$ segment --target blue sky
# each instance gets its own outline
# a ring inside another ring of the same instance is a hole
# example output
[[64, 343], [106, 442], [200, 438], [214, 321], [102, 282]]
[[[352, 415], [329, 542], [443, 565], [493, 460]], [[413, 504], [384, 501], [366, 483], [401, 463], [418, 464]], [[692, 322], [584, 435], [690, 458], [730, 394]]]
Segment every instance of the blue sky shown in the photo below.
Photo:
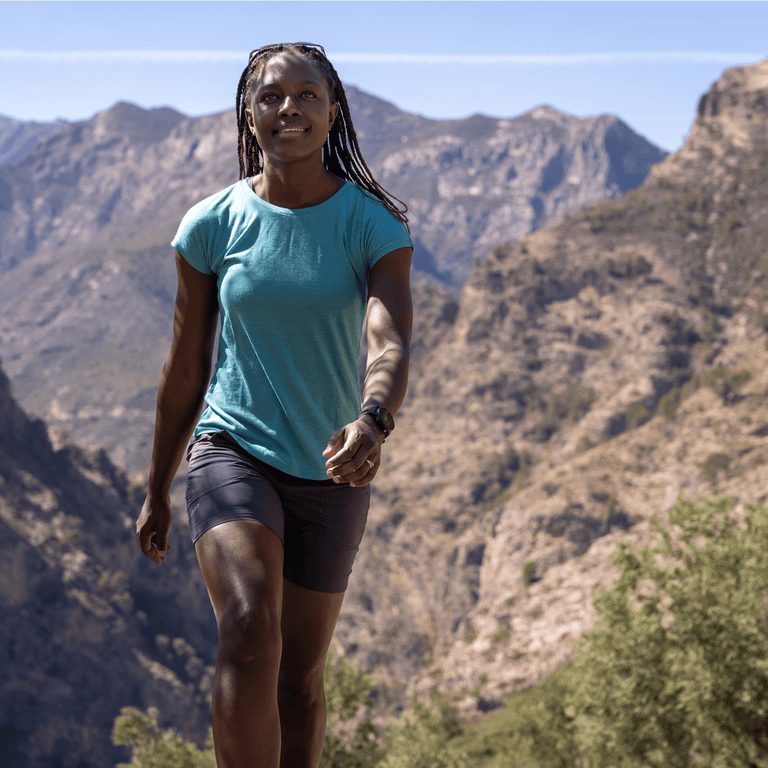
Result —
[[690, 126], [698, 98], [727, 67], [754, 62], [768, 56], [768, 2], [616, 2], [609, 0], [598, 2], [444, 2], [281, 1], [195, 2], [16, 2], [0, 2], [0, 114], [29, 120], [84, 119], [122, 99], [146, 106], [170, 105], [192, 116], [233, 108], [236, 83], [250, 49], [272, 42], [306, 40], [323, 44], [343, 80], [396, 103], [400, 108], [432, 117], [462, 117], [476, 112], [509, 118], [544, 103], [577, 116], [612, 113], [667, 150], [679, 148]]

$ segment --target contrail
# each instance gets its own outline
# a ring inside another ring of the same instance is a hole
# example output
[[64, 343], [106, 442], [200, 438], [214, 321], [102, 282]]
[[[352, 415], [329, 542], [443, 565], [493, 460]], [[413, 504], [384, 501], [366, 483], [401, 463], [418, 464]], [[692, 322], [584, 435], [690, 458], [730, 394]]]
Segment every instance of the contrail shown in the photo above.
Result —
[[[695, 51], [636, 51], [599, 53], [510, 55], [500, 54], [461, 54], [359, 53], [329, 52], [329, 58], [335, 62], [349, 64], [430, 65], [449, 65], [453, 64], [476, 65], [544, 67], [613, 66], [628, 64], [720, 64], [751, 63], [762, 60], [767, 53]], [[244, 64], [247, 59], [247, 51], [172, 51], [140, 50], [108, 51], [104, 50], [62, 51], [0, 50], [0, 62], [57, 63], [97, 63], [101, 64], [138, 63], [162, 63], [175, 64], [208, 63]]]

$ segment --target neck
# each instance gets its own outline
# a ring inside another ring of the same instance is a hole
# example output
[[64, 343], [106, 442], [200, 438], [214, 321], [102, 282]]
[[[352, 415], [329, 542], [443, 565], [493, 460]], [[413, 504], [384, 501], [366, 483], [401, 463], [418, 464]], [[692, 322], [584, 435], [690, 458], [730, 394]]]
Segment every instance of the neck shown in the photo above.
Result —
[[318, 205], [331, 197], [339, 187], [339, 178], [329, 172], [317, 158], [289, 164], [276, 163], [265, 157], [262, 173], [250, 179], [251, 187], [260, 198], [275, 206], [291, 209], [303, 208]]

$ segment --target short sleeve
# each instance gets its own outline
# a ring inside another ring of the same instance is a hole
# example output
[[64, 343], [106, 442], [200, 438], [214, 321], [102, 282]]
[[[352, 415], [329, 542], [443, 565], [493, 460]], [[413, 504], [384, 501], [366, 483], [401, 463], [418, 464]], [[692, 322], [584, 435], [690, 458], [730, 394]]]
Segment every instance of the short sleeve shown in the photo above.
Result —
[[205, 219], [200, 216], [200, 208], [197, 204], [185, 214], [173, 239], [171, 244], [188, 263], [197, 270], [205, 274], [213, 274], [214, 270], [211, 267], [211, 256], [207, 233], [208, 228]]
[[366, 198], [366, 213], [363, 240], [363, 251], [365, 255], [367, 268], [371, 269], [378, 260], [391, 251], [405, 247], [413, 247], [412, 241], [405, 224], [396, 218], [382, 203]]

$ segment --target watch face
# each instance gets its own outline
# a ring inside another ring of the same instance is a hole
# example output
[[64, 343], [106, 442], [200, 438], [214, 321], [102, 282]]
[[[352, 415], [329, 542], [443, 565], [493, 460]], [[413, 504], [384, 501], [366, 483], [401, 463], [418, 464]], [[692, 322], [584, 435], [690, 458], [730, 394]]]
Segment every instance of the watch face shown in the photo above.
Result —
[[394, 421], [392, 416], [387, 409], [383, 407], [378, 407], [378, 416], [380, 420], [385, 427], [387, 432], [391, 432], [394, 428]]

